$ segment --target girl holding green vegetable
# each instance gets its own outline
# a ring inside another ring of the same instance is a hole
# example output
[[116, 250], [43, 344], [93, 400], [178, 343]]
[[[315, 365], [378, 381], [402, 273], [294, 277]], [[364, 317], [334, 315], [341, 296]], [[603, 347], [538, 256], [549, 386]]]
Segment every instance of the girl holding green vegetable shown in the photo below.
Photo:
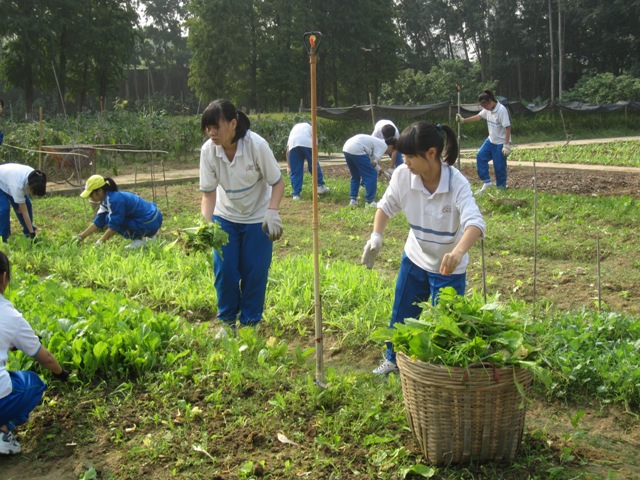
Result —
[[238, 319], [242, 326], [255, 326], [262, 318], [269, 270], [272, 258], [273, 242], [280, 239], [283, 230], [278, 208], [284, 191], [284, 183], [280, 169], [267, 141], [251, 130], [249, 118], [228, 100], [219, 99], [209, 104], [201, 117], [201, 128], [208, 138], [201, 148], [200, 161], [200, 190], [203, 194], [201, 205], [201, 213], [205, 220], [218, 222], [223, 230], [228, 234], [228, 242], [221, 248], [221, 252], [214, 250], [214, 271], [218, 305], [218, 319], [224, 323], [217, 336], [222, 338], [235, 329]]
[[[450, 285], [460, 294], [464, 296], [466, 285], [466, 269], [469, 262], [468, 251], [485, 232], [485, 223], [473, 196], [469, 182], [453, 165], [458, 157], [458, 146], [455, 134], [451, 128], [445, 125], [433, 125], [423, 121], [413, 124], [402, 132], [395, 147], [404, 157], [404, 164], [396, 169], [384, 195], [378, 203], [371, 237], [364, 249], [361, 263], [371, 269], [383, 243], [383, 234], [389, 220], [400, 212], [404, 213], [410, 226], [398, 275], [390, 325], [392, 329], [395, 323], [404, 323], [405, 318], [418, 318], [421, 312], [420, 303], [430, 300], [433, 306], [436, 302], [439, 290]], [[392, 344], [388, 342], [384, 361], [372, 373], [383, 375], [398, 371]]]

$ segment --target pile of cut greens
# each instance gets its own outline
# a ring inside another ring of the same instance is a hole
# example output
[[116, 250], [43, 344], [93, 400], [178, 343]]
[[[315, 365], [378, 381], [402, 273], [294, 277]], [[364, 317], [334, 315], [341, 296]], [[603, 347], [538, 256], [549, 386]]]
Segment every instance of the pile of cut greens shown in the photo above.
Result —
[[391, 341], [395, 350], [427, 363], [445, 365], [451, 367], [465, 367], [478, 362], [489, 362], [499, 368], [512, 365], [530, 369], [535, 376], [544, 380], [549, 376], [539, 364], [541, 356], [536, 337], [528, 329], [528, 317], [524, 312], [524, 306], [516, 303], [502, 304], [497, 302], [497, 297], [490, 303], [485, 304], [481, 295], [473, 292], [468, 296], [459, 296], [451, 286], [440, 290], [438, 305], [434, 306], [425, 303], [419, 319], [406, 319], [404, 324], [396, 323], [393, 329], [381, 328], [373, 332], [372, 339], [379, 341]]
[[184, 247], [189, 251], [199, 251], [210, 252], [213, 247], [221, 255], [221, 249], [228, 241], [228, 234], [223, 230], [218, 222], [206, 222], [200, 219], [198, 227], [186, 228], [180, 230], [180, 236], [183, 242]]

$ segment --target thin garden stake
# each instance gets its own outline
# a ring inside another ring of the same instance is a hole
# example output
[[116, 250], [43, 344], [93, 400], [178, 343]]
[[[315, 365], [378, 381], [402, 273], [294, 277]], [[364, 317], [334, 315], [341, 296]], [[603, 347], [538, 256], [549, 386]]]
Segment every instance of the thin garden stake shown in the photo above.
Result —
[[600, 245], [600, 236], [598, 230], [597, 235], [597, 272], [598, 294], [598, 311], [600, 314], [601, 308], [601, 268]]
[[534, 210], [533, 214], [534, 218], [534, 255], [533, 278], [533, 320], [535, 323], [536, 317], [536, 294], [537, 272], [537, 183], [536, 164], [535, 155], [533, 158], [533, 170], [534, 178], [533, 176], [534, 206], [533, 208]]
[[483, 290], [484, 302], [486, 306], [487, 300], [486, 276], [485, 263], [485, 255], [484, 242], [484, 238], [481, 238], [481, 256], [482, 270]]
[[312, 142], [312, 181], [313, 215], [312, 227], [313, 239], [314, 279], [315, 323], [316, 365], [316, 374], [315, 383], [322, 388], [328, 388], [324, 382], [323, 363], [323, 336], [322, 313], [320, 291], [319, 269], [318, 206], [318, 154], [317, 131], [316, 74], [316, 55], [322, 36], [319, 31], [305, 33], [303, 37], [305, 46], [310, 58], [310, 86], [311, 108]]

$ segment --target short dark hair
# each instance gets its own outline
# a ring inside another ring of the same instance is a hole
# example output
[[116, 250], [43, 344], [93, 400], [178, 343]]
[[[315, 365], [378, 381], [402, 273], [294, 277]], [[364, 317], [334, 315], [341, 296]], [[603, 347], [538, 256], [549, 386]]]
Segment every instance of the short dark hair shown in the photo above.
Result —
[[27, 181], [30, 191], [34, 196], [43, 196], [46, 194], [46, 190], [47, 178], [45, 173], [39, 170], [35, 170], [29, 174]]
[[381, 132], [383, 136], [384, 140], [385, 139], [396, 136], [396, 130], [394, 126], [390, 124], [386, 124], [381, 128]]

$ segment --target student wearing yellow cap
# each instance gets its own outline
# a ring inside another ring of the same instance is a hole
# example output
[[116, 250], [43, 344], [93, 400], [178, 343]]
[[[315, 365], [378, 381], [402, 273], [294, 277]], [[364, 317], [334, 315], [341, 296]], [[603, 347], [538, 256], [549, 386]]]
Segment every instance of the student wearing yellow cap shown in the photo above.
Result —
[[148, 240], [155, 240], [155, 236], [161, 225], [163, 218], [161, 212], [154, 203], [144, 200], [137, 194], [119, 191], [114, 179], [93, 175], [87, 181], [84, 191], [79, 195], [83, 198], [89, 198], [92, 202], [100, 204], [92, 224], [76, 238], [81, 241], [90, 235], [107, 227], [101, 237], [95, 244], [103, 244], [117, 233], [132, 241], [126, 248], [136, 248], [145, 246]]

